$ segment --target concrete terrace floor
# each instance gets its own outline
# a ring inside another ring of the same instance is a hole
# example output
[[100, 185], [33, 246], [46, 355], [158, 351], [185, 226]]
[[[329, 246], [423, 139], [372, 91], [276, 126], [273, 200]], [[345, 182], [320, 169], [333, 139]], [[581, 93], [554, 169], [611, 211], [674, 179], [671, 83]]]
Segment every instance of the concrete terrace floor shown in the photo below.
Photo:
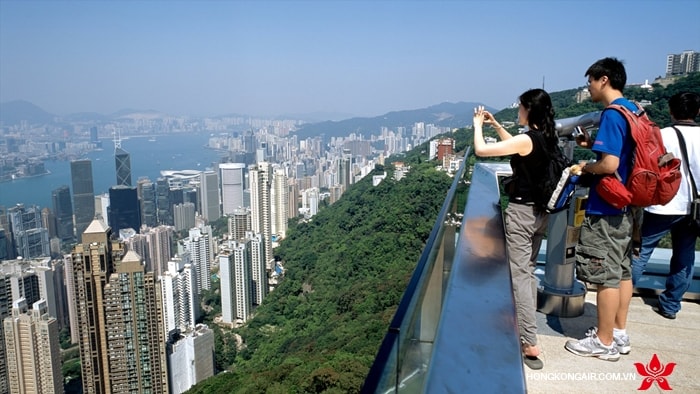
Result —
[[643, 378], [637, 372], [635, 362], [647, 366], [655, 353], [661, 364], [677, 363], [667, 380], [674, 393], [700, 393], [700, 377], [697, 371], [700, 363], [700, 303], [685, 300], [675, 320], [665, 319], [650, 309], [656, 305], [656, 295], [642, 296], [635, 294], [630, 305], [627, 328], [632, 349], [629, 355], [622, 355], [618, 362], [605, 361], [590, 357], [580, 357], [565, 350], [564, 345], [568, 339], [581, 339], [589, 327], [596, 325], [596, 290], [589, 290], [586, 295], [586, 301], [583, 315], [575, 318], [562, 318], [538, 313], [538, 339], [545, 368], [536, 372], [524, 366], [528, 393], [664, 393], [656, 381], [645, 391], [639, 391]]

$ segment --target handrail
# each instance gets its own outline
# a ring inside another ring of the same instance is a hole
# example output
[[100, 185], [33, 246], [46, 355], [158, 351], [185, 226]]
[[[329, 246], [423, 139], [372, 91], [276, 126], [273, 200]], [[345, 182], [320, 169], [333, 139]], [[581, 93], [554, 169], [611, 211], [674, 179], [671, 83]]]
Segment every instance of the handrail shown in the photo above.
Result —
[[468, 199], [444, 303], [423, 392], [434, 393], [471, 391], [501, 393], [525, 392], [526, 388], [509, 267], [505, 249], [505, 236], [500, 201], [499, 177], [512, 174], [508, 163], [477, 163], [474, 168]]

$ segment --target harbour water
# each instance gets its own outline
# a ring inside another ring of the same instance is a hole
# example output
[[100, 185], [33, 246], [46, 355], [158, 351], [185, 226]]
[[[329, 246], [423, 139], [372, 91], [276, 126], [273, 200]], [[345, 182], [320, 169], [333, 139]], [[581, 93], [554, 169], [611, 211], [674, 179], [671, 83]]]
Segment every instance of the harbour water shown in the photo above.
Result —
[[[156, 136], [154, 142], [145, 137], [131, 137], [122, 141], [121, 146], [131, 155], [132, 183], [135, 187], [138, 178], [147, 177], [154, 181], [159, 177], [161, 170], [204, 170], [212, 167], [212, 163], [218, 162], [225, 153], [205, 148], [209, 138], [208, 132]], [[9, 182], [0, 183], [0, 204], [9, 207], [19, 203], [52, 208], [51, 192], [62, 185], [68, 185], [72, 192], [69, 161], [47, 161], [45, 165], [50, 174], [34, 177], [17, 179]], [[94, 190], [96, 194], [106, 193], [116, 182], [116, 175], [114, 155], [114, 143], [110, 140], [103, 140], [103, 150], [89, 152], [84, 157], [92, 160]]]

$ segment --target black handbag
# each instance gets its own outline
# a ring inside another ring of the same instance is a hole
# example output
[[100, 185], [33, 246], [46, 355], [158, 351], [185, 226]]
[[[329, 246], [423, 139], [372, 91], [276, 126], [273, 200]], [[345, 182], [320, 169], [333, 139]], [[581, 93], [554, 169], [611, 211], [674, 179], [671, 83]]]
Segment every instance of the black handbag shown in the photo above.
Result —
[[692, 192], [690, 205], [689, 224], [691, 231], [694, 231], [697, 236], [700, 236], [700, 198], [695, 181], [690, 169], [689, 164], [686, 145], [683, 137], [679, 130], [674, 126], [673, 126], [678, 138], [681, 150], [691, 183]]

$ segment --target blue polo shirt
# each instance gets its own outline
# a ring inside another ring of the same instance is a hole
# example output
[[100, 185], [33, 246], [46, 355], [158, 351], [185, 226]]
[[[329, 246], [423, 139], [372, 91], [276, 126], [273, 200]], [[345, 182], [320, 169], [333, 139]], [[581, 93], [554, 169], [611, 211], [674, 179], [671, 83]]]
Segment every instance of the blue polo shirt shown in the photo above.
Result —
[[[616, 110], [610, 109], [603, 111], [600, 121], [600, 126], [591, 150], [596, 153], [597, 160], [601, 160], [603, 153], [613, 155], [619, 158], [619, 166], [617, 170], [621, 177], [623, 183], [626, 183], [630, 169], [633, 149], [633, 142], [629, 134], [629, 128], [626, 120], [624, 116]], [[619, 215], [625, 212], [627, 209], [617, 209], [612, 206], [603, 200], [596, 191], [595, 186], [598, 180], [596, 180], [589, 190], [589, 194], [586, 212], [591, 215]], [[634, 112], [638, 109], [635, 104], [623, 97], [613, 101], [612, 104], [619, 104], [629, 109]]]

